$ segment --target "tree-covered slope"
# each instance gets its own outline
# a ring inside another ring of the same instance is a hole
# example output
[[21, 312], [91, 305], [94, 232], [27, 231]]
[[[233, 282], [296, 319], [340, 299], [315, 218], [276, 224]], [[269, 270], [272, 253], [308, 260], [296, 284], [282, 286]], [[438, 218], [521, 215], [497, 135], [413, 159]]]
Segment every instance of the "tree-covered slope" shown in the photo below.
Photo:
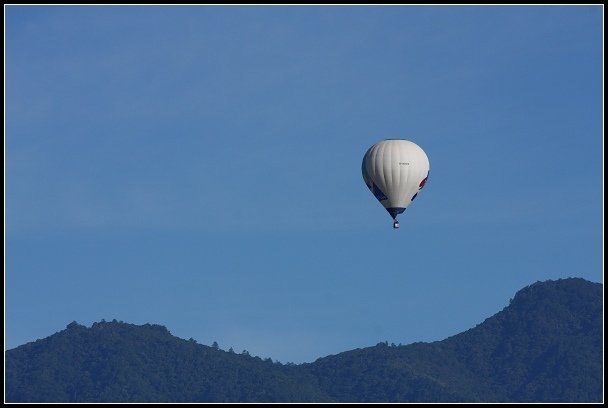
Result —
[[231, 353], [174, 337], [163, 326], [146, 324], [141, 326], [116, 322], [94, 323], [90, 329], [72, 322], [65, 330], [49, 337], [6, 352], [6, 401], [50, 402], [54, 401], [69, 402], [118, 401], [141, 402], [237, 401], [323, 401], [328, 399], [311, 384], [314, 380], [296, 367], [282, 365], [244, 354]]
[[602, 321], [602, 285], [579, 279], [566, 279], [556, 281], [538, 282], [519, 291], [508, 307], [472, 329], [444, 340], [431, 343], [417, 343], [401, 347], [390, 347], [382, 342], [375, 347], [351, 351], [324, 358], [305, 366], [320, 382], [323, 390], [333, 398], [355, 401], [550, 401], [602, 401]]
[[95, 323], [89, 328], [73, 322], [66, 329], [47, 338], [5, 352], [6, 402], [105, 402], [118, 401], [193, 402], [200, 401], [283, 402], [325, 401], [348, 402], [431, 402], [450, 401], [473, 402], [532, 401], [554, 402], [598, 402], [602, 400], [603, 322], [602, 285], [579, 279], [564, 279], [555, 281], [538, 282], [519, 291], [507, 307], [474, 328], [441, 341], [396, 347], [383, 343], [322, 358], [313, 363], [297, 365], [284, 365], [243, 354], [235, 354], [174, 337], [162, 326], [148, 324], [141, 326], [116, 322]]

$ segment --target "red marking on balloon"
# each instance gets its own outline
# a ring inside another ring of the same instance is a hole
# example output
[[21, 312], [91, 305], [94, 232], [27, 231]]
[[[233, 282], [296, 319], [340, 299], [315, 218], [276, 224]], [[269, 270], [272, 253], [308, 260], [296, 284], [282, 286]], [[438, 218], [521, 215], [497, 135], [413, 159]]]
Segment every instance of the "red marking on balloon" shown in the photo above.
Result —
[[426, 177], [421, 181], [419, 185], [419, 189], [422, 189], [426, 183], [426, 182], [428, 178], [428, 176]]

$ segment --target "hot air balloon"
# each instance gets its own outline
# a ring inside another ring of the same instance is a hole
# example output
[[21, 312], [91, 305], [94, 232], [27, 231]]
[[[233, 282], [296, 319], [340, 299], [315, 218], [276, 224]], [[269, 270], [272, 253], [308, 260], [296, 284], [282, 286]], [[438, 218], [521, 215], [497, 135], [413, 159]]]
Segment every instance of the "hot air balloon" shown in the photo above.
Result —
[[419, 191], [424, 187], [429, 175], [429, 160], [424, 151], [417, 145], [409, 140], [399, 139], [387, 139], [379, 142], [370, 147], [364, 156], [362, 163], [362, 174], [366, 185], [376, 198], [394, 219], [393, 228], [399, 228], [399, 223], [396, 216], [402, 213], [417, 196]]

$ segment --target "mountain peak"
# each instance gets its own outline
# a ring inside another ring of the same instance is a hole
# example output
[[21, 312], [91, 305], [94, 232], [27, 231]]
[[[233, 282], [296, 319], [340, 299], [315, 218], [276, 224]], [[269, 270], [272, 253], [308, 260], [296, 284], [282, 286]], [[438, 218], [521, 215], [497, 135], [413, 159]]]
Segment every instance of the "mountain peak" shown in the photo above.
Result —
[[546, 295], [552, 292], [557, 293], [573, 293], [580, 292], [583, 294], [597, 290], [601, 290], [602, 284], [591, 282], [581, 278], [571, 277], [554, 280], [538, 281], [523, 288], [517, 291], [513, 300], [517, 299], [518, 297], [537, 296], [542, 293]]

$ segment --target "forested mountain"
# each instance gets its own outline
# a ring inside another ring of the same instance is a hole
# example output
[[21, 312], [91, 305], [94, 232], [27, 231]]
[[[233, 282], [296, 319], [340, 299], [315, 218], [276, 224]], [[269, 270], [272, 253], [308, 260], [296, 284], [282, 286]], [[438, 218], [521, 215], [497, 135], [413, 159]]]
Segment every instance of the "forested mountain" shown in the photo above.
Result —
[[501, 402], [505, 401], [582, 402], [601, 402], [603, 397], [603, 332], [602, 285], [575, 278], [538, 282], [519, 291], [507, 307], [474, 328], [438, 342], [393, 346], [383, 343], [322, 358], [312, 363], [286, 365], [197, 343], [172, 336], [164, 326], [147, 324], [141, 326], [114, 321], [95, 323], [90, 328], [71, 322], [64, 331], [5, 352], [5, 401], [10, 402], [228, 402], [304, 402], [308, 401], [363, 402]]
[[417, 343], [402, 347], [391, 347], [381, 343], [375, 347], [356, 350], [320, 359], [306, 366], [320, 382], [321, 387], [333, 399], [359, 401], [565, 401], [602, 401], [602, 359], [603, 353], [602, 330], [603, 315], [602, 302], [602, 285], [579, 279], [567, 279], [555, 281], [539, 282], [519, 291], [511, 301], [510, 305], [474, 328], [439, 342]]

